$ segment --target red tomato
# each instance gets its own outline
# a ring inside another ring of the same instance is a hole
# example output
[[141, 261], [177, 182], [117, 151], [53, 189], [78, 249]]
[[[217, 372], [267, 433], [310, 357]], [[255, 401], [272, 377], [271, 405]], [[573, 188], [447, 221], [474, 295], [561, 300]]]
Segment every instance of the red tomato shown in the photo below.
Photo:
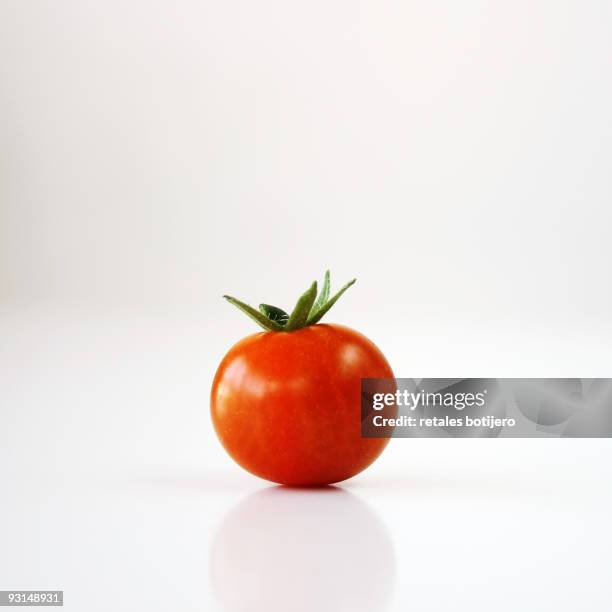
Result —
[[360, 333], [343, 326], [332, 324], [313, 324], [294, 331], [267, 331], [246, 337], [229, 350], [217, 370], [211, 393], [211, 409], [214, 426], [223, 446], [238, 464], [255, 475], [274, 482], [294, 486], [312, 486], [329, 484], [347, 479], [362, 471], [376, 459], [388, 443], [388, 439], [361, 438], [360, 378], [393, 378], [393, 373], [385, 357], [373, 343]]

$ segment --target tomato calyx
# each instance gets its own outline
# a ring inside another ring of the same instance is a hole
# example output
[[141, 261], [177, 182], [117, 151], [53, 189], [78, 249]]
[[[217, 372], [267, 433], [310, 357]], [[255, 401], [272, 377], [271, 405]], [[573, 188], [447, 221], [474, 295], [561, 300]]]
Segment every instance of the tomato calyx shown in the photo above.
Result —
[[309, 288], [298, 300], [290, 315], [282, 309], [268, 304], [260, 304], [258, 310], [235, 298], [227, 295], [223, 296], [226, 300], [238, 308], [267, 331], [294, 331], [317, 323], [331, 308], [348, 288], [355, 283], [357, 279], [353, 279], [347, 283], [335, 294], [330, 299], [330, 273], [328, 269], [325, 274], [321, 291], [317, 294], [317, 281], [313, 282]]

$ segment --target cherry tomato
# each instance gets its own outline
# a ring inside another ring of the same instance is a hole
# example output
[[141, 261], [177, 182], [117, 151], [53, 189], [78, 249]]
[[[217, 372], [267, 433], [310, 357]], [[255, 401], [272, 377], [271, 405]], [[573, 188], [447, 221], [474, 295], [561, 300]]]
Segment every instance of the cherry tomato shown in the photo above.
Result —
[[393, 378], [393, 373], [385, 357], [375, 345], [363, 335], [347, 327], [333, 324], [316, 324], [294, 331], [269, 331], [248, 336], [232, 347], [222, 361], [215, 376], [211, 396], [212, 419], [217, 433], [226, 450], [238, 464], [255, 475], [277, 483], [296, 486], [324, 485], [344, 480], [362, 471], [376, 459], [387, 444], [388, 439], [361, 438], [360, 378]]

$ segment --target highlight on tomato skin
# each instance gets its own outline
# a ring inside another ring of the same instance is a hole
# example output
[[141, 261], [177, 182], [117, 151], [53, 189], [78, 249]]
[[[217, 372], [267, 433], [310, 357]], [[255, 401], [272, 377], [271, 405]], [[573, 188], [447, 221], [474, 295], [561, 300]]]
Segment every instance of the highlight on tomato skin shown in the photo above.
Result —
[[393, 378], [393, 372], [382, 352], [364, 335], [345, 326], [319, 323], [322, 317], [354, 281], [350, 282], [331, 298], [328, 271], [321, 291], [318, 295], [316, 282], [301, 296], [290, 315], [278, 307], [262, 304], [258, 311], [234, 298], [225, 297], [266, 330], [249, 336], [234, 345], [224, 357], [215, 375], [211, 393], [211, 416], [217, 435], [229, 455], [242, 467], [257, 476], [276, 483], [293, 486], [318, 486], [346, 480], [367, 468], [383, 451], [389, 439], [361, 437], [361, 378]]

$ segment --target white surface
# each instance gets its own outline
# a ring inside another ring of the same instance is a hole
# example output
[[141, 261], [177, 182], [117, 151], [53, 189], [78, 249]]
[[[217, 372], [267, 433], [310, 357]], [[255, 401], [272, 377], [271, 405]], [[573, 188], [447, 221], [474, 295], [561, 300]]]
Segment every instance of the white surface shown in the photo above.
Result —
[[67, 610], [347, 610], [609, 610], [610, 529], [612, 452], [609, 440], [395, 441], [373, 468], [344, 486], [347, 494], [276, 492], [232, 466], [214, 437], [208, 417], [208, 389], [224, 351], [254, 326], [220, 299], [222, 293], [286, 306], [329, 266], [336, 282], [360, 278], [329, 318], [365, 332], [383, 349], [398, 376], [612, 376], [611, 222], [612, 102], [610, 2], [537, 0], [416, 3], [381, 0], [296, 3], [283, 1], [2, 0], [0, 9], [0, 588], [64, 588]]
[[[612, 445], [609, 440], [393, 440], [381, 459], [366, 472], [341, 486], [343, 492], [281, 490], [243, 473], [223, 452], [210, 428], [207, 403], [210, 380], [223, 342], [224, 329], [214, 336], [202, 327], [199, 317], [175, 319], [123, 315], [121, 319], [33, 312], [14, 314], [5, 311], [1, 320], [2, 417], [0, 535], [0, 588], [65, 589], [66, 610], [237, 610], [262, 611], [449, 610], [574, 610], [586, 604], [592, 612], [609, 610], [610, 548], [612, 544]], [[426, 363], [439, 348], [423, 343], [418, 349]], [[517, 354], [514, 370], [504, 361], [509, 376], [523, 367]], [[475, 363], [483, 358], [476, 352], [470, 360]]]

